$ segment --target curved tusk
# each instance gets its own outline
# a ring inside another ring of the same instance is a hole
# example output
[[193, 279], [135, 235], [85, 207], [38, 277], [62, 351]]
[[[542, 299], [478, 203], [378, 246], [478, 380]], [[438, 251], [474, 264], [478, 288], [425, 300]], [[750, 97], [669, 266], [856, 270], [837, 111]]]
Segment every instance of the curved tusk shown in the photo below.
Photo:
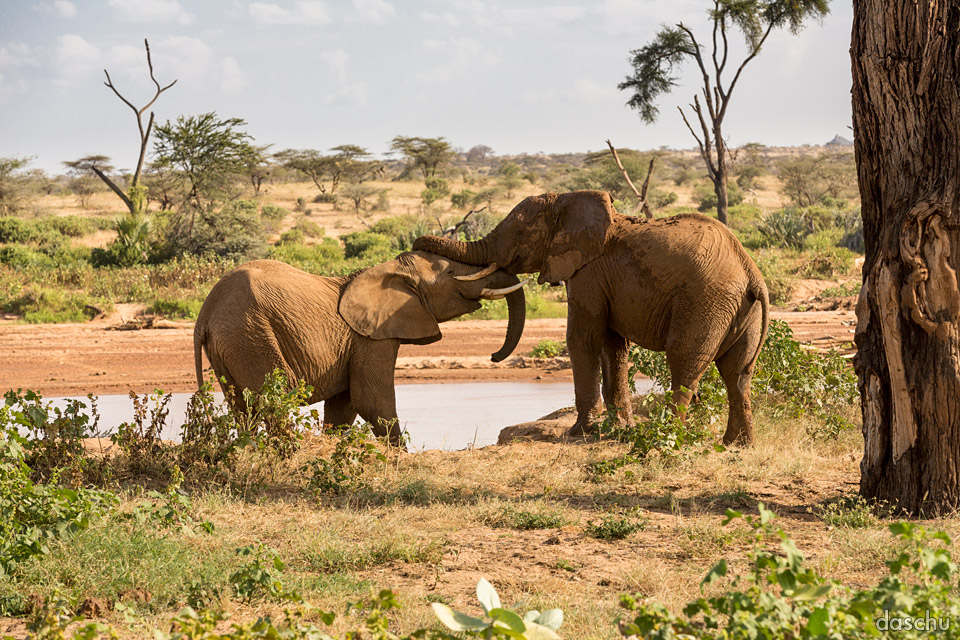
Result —
[[483, 288], [479, 297], [483, 299], [494, 300], [500, 299], [524, 286], [530, 279], [528, 278], [516, 284], [508, 287], [496, 289]]
[[459, 281], [475, 281], [488, 276], [495, 272], [498, 268], [497, 263], [491, 263], [490, 265], [479, 271], [471, 275], [455, 276], [454, 278]]

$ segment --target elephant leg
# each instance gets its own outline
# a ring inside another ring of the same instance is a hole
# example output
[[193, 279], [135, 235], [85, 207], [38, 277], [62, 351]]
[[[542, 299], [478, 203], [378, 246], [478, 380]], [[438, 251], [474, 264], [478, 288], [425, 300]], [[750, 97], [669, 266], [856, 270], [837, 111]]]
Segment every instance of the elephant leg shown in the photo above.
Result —
[[671, 372], [671, 387], [673, 404], [675, 408], [680, 405], [689, 406], [697, 391], [699, 381], [711, 363], [711, 357], [702, 353], [689, 353], [672, 351], [668, 348], [666, 352], [667, 361]]
[[750, 445], [754, 438], [751, 401], [751, 383], [759, 344], [762, 337], [762, 329], [758, 310], [756, 322], [748, 323], [748, 328], [724, 354], [716, 360], [718, 370], [726, 386], [729, 403], [728, 425], [723, 438], [723, 444]]
[[371, 424], [374, 435], [381, 438], [386, 437], [392, 445], [403, 446], [403, 438], [397, 416], [394, 383], [394, 371], [399, 344], [398, 340], [376, 340], [363, 338], [355, 348], [350, 365], [350, 395], [352, 404], [362, 419]]
[[605, 405], [614, 407], [618, 413], [618, 423], [630, 425], [632, 421], [631, 391], [628, 386], [629, 352], [629, 342], [622, 336], [608, 328], [604, 337], [603, 351], [601, 355], [602, 385], [602, 397]]
[[590, 432], [592, 424], [597, 414], [600, 391], [601, 354], [604, 345], [605, 323], [599, 326], [595, 318], [587, 318], [586, 323], [575, 308], [571, 307], [568, 313], [567, 340], [574, 380], [577, 420], [569, 432], [569, 436], [579, 436]]
[[356, 418], [358, 413], [352, 405], [349, 391], [345, 391], [331, 397], [324, 402], [324, 423], [335, 427], [346, 425], [352, 425]]

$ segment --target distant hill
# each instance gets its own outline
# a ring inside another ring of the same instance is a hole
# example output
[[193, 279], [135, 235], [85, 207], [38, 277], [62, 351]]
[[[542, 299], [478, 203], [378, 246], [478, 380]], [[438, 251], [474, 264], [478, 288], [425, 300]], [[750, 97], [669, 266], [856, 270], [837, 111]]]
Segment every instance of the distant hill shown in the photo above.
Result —
[[830, 146], [849, 147], [854, 145], [853, 141], [847, 139], [837, 134], [833, 139], [825, 144], [825, 146]]

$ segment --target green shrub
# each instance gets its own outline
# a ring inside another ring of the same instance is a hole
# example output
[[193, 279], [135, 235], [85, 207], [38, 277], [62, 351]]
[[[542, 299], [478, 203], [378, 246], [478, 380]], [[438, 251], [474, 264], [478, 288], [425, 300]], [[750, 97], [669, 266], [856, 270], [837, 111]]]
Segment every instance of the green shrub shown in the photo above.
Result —
[[285, 565], [275, 550], [259, 543], [255, 546], [249, 545], [236, 549], [236, 556], [243, 558], [248, 558], [247, 562], [230, 576], [229, 581], [233, 589], [234, 594], [243, 601], [248, 603], [259, 598], [267, 598], [275, 600], [299, 600], [299, 594], [290, 591], [283, 585], [282, 576]]
[[785, 207], [766, 215], [758, 226], [759, 230], [768, 241], [768, 246], [775, 246], [799, 249], [803, 247], [804, 241], [814, 230], [812, 223], [805, 215], [803, 209], [796, 207]]
[[469, 206], [476, 195], [476, 193], [466, 188], [460, 190], [462, 191], [451, 194], [451, 203], [455, 208], [464, 209]]
[[494, 527], [510, 528], [520, 530], [534, 530], [560, 528], [568, 522], [555, 508], [545, 508], [541, 506], [533, 508], [519, 508], [515, 506], [509, 505], [500, 508], [496, 514], [489, 520], [489, 524]]
[[308, 462], [302, 470], [310, 472], [309, 487], [317, 494], [334, 494], [353, 493], [369, 487], [369, 475], [371, 465], [384, 463], [387, 459], [374, 442], [368, 425], [342, 425], [343, 429], [336, 437], [336, 446], [328, 459], [317, 458]]
[[315, 222], [302, 217], [301, 219], [297, 221], [293, 228], [302, 232], [304, 236], [311, 238], [319, 238], [325, 236], [325, 229]]
[[908, 522], [895, 522], [888, 527], [897, 540], [896, 546], [906, 548], [886, 563], [890, 572], [873, 587], [852, 587], [823, 577], [805, 564], [806, 558], [784, 531], [773, 526], [774, 514], [759, 503], [759, 516], [747, 516], [729, 509], [723, 524], [742, 519], [753, 532], [754, 544], [744, 565], [750, 569], [745, 573], [732, 575], [726, 559], [720, 561], [707, 572], [701, 583], [706, 594], [682, 608], [682, 615], [674, 615], [661, 604], [647, 600], [642, 594], [621, 596], [621, 606], [629, 615], [619, 622], [621, 635], [650, 638], [689, 638], [693, 640], [720, 638], [899, 638], [916, 639], [937, 636], [950, 637], [960, 611], [960, 597], [956, 584], [957, 566], [950, 553], [951, 538], [942, 532], [929, 533], [921, 526]]
[[424, 205], [428, 206], [434, 202], [443, 198], [450, 193], [450, 188], [449, 183], [446, 179], [438, 177], [429, 177], [425, 179], [425, 188], [421, 193], [421, 198]]
[[877, 522], [873, 506], [862, 496], [857, 495], [838, 498], [815, 506], [810, 511], [826, 524], [839, 528], [863, 529], [875, 526]]
[[167, 318], [196, 320], [205, 298], [178, 298], [176, 299], [156, 299], [150, 307], [150, 309], [153, 313]]
[[[713, 183], [707, 181], [698, 183], [694, 188], [693, 199], [698, 205], [697, 210], [704, 213], [717, 209], [718, 202]], [[728, 182], [727, 189], [727, 194], [728, 206], [734, 206], [739, 204], [743, 201], [744, 195], [742, 189], [734, 182]]]
[[753, 256], [767, 286], [770, 305], [777, 305], [784, 304], [791, 299], [795, 283], [793, 279], [788, 275], [777, 254], [770, 251], [760, 251]]
[[97, 315], [98, 309], [86, 295], [59, 289], [30, 287], [21, 292], [19, 296], [4, 303], [2, 308], [7, 312], [21, 315], [25, 322], [33, 324], [79, 322], [88, 321]]
[[411, 249], [415, 239], [423, 235], [430, 233], [432, 229], [431, 224], [426, 218], [409, 215], [403, 215], [381, 219], [370, 227], [371, 232], [378, 233], [390, 238], [393, 247], [398, 251], [407, 251]]
[[551, 358], [559, 356], [567, 352], [565, 341], [556, 341], [548, 339], [542, 339], [530, 350], [530, 356], [536, 358]]
[[282, 207], [265, 203], [261, 208], [260, 213], [263, 218], [275, 222], [282, 222], [290, 213], [289, 211]]
[[99, 230], [107, 229], [112, 226], [109, 220], [98, 218], [86, 218], [73, 215], [66, 216], [58, 216], [45, 219], [39, 222], [38, 226], [52, 229], [65, 236], [72, 237], [81, 237]]
[[303, 230], [295, 227], [283, 233], [277, 241], [277, 245], [303, 244], [305, 237]]
[[851, 270], [853, 262], [853, 255], [850, 250], [842, 247], [835, 247], [830, 249], [812, 251], [804, 254], [804, 259], [798, 270], [798, 276], [809, 278], [830, 279], [839, 274], [845, 274]]
[[55, 261], [51, 257], [44, 253], [20, 244], [9, 244], [11, 245], [0, 246], [0, 264], [5, 264], [16, 268], [35, 267], [50, 268], [55, 266]]
[[655, 188], [650, 191], [648, 195], [648, 199], [653, 208], [660, 209], [667, 207], [675, 203], [678, 199], [677, 193], [673, 191], [666, 191]]
[[319, 275], [330, 275], [341, 269], [344, 258], [344, 251], [335, 238], [325, 237], [321, 242], [314, 245], [292, 244], [284, 244], [271, 247], [268, 254], [270, 258], [284, 262], [302, 270]]
[[39, 234], [37, 227], [29, 221], [19, 218], [11, 216], [4, 216], [0, 218], [0, 243], [11, 243], [22, 244], [34, 241], [38, 238]]
[[857, 209], [849, 211], [843, 216], [842, 223], [844, 232], [839, 244], [857, 253], [863, 254], [865, 251], [863, 229], [863, 223], [859, 206]]
[[[331, 204], [335, 205], [338, 204], [339, 198], [336, 194], [330, 193], [320, 193], [314, 197], [313, 202], [319, 204]], [[298, 197], [298, 204], [300, 199]]]
[[620, 515], [606, 515], [598, 522], [592, 522], [587, 525], [585, 533], [591, 537], [603, 540], [621, 540], [626, 538], [634, 533], [645, 529], [647, 523], [643, 520], [638, 521], [632, 520]]
[[397, 253], [392, 241], [388, 236], [370, 231], [357, 231], [340, 237], [344, 245], [344, 256], [349, 259], [354, 258], [365, 264], [375, 264], [393, 259]]

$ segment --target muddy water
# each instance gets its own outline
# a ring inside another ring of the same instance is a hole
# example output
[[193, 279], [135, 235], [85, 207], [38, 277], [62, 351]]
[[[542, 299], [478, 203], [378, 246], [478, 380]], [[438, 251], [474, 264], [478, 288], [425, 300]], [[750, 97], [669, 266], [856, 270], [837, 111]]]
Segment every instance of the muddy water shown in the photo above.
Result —
[[[436, 449], [455, 450], [473, 446], [478, 447], [496, 443], [500, 430], [506, 426], [535, 420], [555, 410], [574, 404], [573, 384], [568, 382], [477, 382], [458, 384], [409, 384], [396, 386], [397, 411], [403, 425], [409, 431], [412, 450]], [[99, 396], [97, 404], [100, 417], [100, 429], [108, 433], [122, 422], [131, 420], [133, 415], [132, 401], [126, 395]], [[179, 427], [182, 423], [190, 394], [175, 393], [169, 405], [169, 414], [162, 438], [179, 441]], [[637, 380], [638, 391], [645, 392], [650, 384], [648, 380]], [[55, 406], [63, 406], [68, 398], [53, 399]], [[217, 393], [216, 399], [222, 402], [222, 394]]]

